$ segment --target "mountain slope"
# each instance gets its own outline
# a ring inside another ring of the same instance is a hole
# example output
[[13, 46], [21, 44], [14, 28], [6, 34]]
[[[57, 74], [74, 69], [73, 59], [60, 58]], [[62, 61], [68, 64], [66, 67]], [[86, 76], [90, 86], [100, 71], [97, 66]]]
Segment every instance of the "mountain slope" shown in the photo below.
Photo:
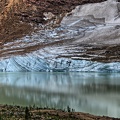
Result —
[[[120, 35], [120, 19], [119, 15], [120, 11], [120, 3], [118, 2], [109, 0], [104, 2], [96, 1], [101, 3], [93, 3], [86, 4], [88, 0], [80, 1], [57, 1], [52, 2], [48, 0], [39, 2], [35, 1], [24, 1], [25, 3], [21, 10], [19, 5], [17, 8], [17, 10], [13, 11], [14, 15], [9, 19], [11, 19], [11, 24], [7, 25], [7, 19], [3, 21], [7, 26], [2, 29], [4, 34], [1, 34], [2, 39], [1, 40], [0, 59], [1, 57], [0, 66], [0, 70], [3, 71], [99, 71], [120, 72], [120, 43], [119, 39]], [[12, 5], [15, 10], [16, 6]], [[33, 12], [30, 12], [32, 8]], [[15, 21], [12, 21], [13, 17]], [[79, 5], [80, 4], [84, 4], [86, 5]], [[88, 1], [90, 2], [95, 2], [93, 1]], [[80, 6], [75, 7], [76, 5]], [[5, 13], [4, 11], [3, 17]], [[4, 24], [0, 25], [4, 26]], [[55, 8], [52, 7], [55, 6]]]
[[[50, 19], [48, 20], [44, 20], [45, 15], [43, 14], [50, 12], [53, 14], [53, 17], [51, 17], [52, 20], [57, 18], [58, 16], [57, 24], [59, 24], [60, 21], [65, 13], [70, 11], [77, 5], [87, 3], [98, 2], [105, 1], [103, 0], [79, 0], [81, 1], [75, 0], [53, 0], [55, 1], [47, 0], [6, 0], [8, 1], [5, 0], [1, 1], [0, 2], [0, 29], [0, 43], [3, 44], [21, 37], [34, 31], [33, 27], [35, 24], [35, 26], [41, 23], [44, 24], [51, 21]], [[56, 27], [54, 25], [52, 26]]]

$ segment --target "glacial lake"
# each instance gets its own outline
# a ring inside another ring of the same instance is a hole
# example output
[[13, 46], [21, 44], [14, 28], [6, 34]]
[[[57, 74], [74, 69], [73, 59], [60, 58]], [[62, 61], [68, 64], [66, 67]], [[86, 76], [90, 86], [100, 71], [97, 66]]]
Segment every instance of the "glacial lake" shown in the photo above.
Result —
[[116, 117], [120, 117], [120, 74], [118, 73], [93, 73], [85, 72], [87, 73], [73, 72], [68, 73], [66, 72], [52, 72], [54, 73], [46, 72], [15, 72], [11, 73], [0, 73], [0, 104], [9, 104], [13, 105], [32, 106], [34, 105], [40, 107], [46, 107], [60, 109], [66, 109], [68, 105], [71, 108], [75, 109], [75, 111], [90, 113], [96, 115]]

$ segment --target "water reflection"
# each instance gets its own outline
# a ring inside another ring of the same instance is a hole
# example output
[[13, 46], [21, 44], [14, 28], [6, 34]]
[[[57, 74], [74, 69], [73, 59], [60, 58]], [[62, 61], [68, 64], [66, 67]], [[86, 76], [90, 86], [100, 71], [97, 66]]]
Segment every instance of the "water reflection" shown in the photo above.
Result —
[[43, 107], [47, 106], [50, 107], [60, 108], [64, 109], [65, 108], [69, 105], [70, 107], [75, 109], [77, 111], [88, 112], [97, 115], [105, 115], [115, 117], [120, 117], [120, 85], [120, 74], [96, 73], [80, 73], [76, 72], [68, 73], [30, 73], [28, 72], [24, 73], [20, 72], [22, 73], [0, 73], [0, 103], [3, 104], [8, 104], [29, 105], [35, 105]]

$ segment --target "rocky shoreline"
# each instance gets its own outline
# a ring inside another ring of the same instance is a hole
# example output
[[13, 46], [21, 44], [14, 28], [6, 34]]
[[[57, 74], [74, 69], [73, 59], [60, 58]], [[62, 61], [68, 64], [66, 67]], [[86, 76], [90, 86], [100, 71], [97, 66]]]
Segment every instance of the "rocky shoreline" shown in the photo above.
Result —
[[76, 112], [72, 112], [74, 111], [68, 107], [67, 110], [67, 112], [63, 110], [59, 110], [44, 108], [40, 108], [33, 106], [35, 107], [24, 107], [12, 105], [0, 105], [0, 120], [54, 120], [52, 119], [57, 120], [62, 120], [60, 119], [65, 120], [119, 120], [119, 118], [112, 118], [104, 116], [97, 116], [91, 115], [87, 113]]

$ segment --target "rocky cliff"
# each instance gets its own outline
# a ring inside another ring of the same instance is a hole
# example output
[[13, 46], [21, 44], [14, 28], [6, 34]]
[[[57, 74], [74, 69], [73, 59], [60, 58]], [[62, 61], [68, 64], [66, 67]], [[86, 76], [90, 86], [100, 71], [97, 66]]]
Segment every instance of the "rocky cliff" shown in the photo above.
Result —
[[105, 0], [83, 0], [79, 1], [67, 0], [56, 0], [52, 1], [48, 0], [39, 1], [33, 0], [23, 1], [15, 0], [11, 0], [7, 2], [5, 1], [0, 2], [0, 19], [0, 27], [3, 29], [0, 29], [0, 40], [1, 44], [0, 55], [0, 71], [97, 71], [104, 72], [102, 71], [116, 72], [120, 72], [120, 42], [119, 38], [120, 34], [120, 14], [119, 16], [120, 9], [120, 5], [119, 1], [113, 0], [103, 1]]

